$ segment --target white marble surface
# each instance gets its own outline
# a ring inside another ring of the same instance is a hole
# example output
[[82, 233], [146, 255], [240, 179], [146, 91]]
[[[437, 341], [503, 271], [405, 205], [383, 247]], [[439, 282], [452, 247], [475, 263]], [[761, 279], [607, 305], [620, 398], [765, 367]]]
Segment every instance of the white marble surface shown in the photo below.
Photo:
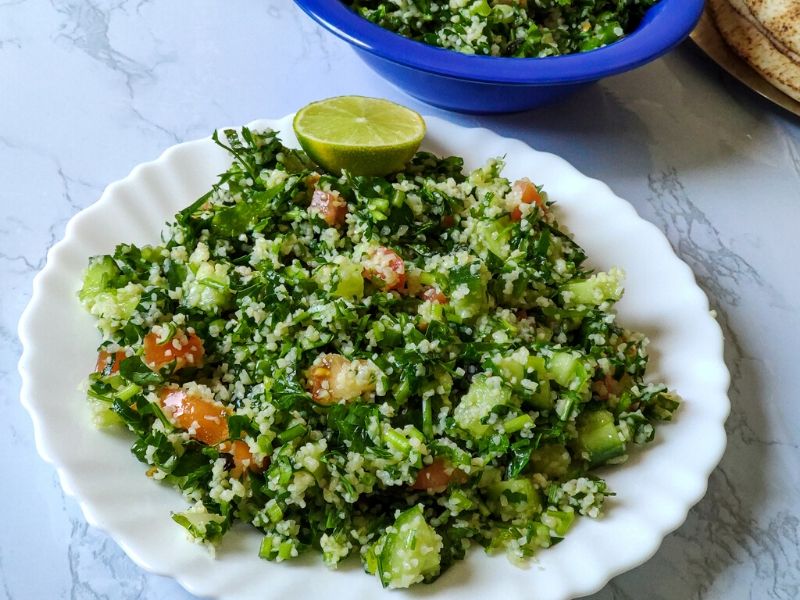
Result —
[[18, 317], [30, 295], [31, 280], [72, 215], [98, 198], [103, 187], [176, 142], [206, 135], [214, 128], [287, 113], [319, 97], [356, 93], [389, 97], [464, 124], [480, 124], [563, 156], [587, 174], [604, 180], [665, 232], [678, 253], [691, 265], [719, 314], [727, 337], [726, 357], [733, 376], [728, 452], [711, 478], [708, 494], [648, 563], [613, 580], [595, 599], [797, 599], [800, 595], [800, 417], [797, 410], [800, 271], [796, 266], [800, 251], [800, 121], [761, 100], [724, 75], [689, 44], [637, 72], [609, 79], [556, 106], [532, 113], [491, 118], [448, 115], [416, 103], [375, 76], [341, 43], [316, 27], [287, 0], [1, 0], [0, 5], [0, 277], [0, 474], [0, 599], [120, 599], [192, 598], [172, 580], [144, 573], [103, 533], [87, 526], [74, 500], [64, 497], [52, 469], [36, 455], [30, 421], [18, 402], [19, 378], [15, 370], [20, 348], [15, 332]]

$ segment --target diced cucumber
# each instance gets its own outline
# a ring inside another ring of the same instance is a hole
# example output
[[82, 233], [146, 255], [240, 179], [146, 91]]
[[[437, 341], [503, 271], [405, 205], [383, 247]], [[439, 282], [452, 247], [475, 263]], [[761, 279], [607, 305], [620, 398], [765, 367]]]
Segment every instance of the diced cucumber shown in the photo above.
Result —
[[429, 324], [438, 321], [440, 322], [445, 320], [445, 306], [436, 302], [422, 302], [417, 309], [422, 323]]
[[530, 354], [527, 348], [522, 347], [516, 350], [510, 355], [502, 356], [497, 355], [489, 361], [489, 366], [510, 385], [515, 387], [519, 386], [526, 375]]
[[374, 553], [376, 570], [383, 586], [390, 588], [406, 588], [413, 584], [437, 575], [440, 569], [442, 539], [430, 525], [425, 521], [422, 505], [417, 505], [400, 514], [376, 543]]
[[358, 263], [345, 259], [339, 264], [326, 264], [315, 271], [312, 276], [312, 280], [321, 288], [328, 291], [334, 296], [353, 299], [363, 297], [364, 285], [363, 269]]
[[124, 425], [124, 421], [117, 413], [113, 411], [110, 404], [96, 399], [90, 399], [90, 408], [93, 425], [99, 429], [104, 429]]
[[487, 0], [481, 0], [475, 4], [471, 10], [472, 13], [481, 17], [486, 17], [490, 15], [492, 11], [492, 9]]
[[531, 522], [523, 526], [504, 524], [498, 524], [493, 532], [493, 536], [486, 547], [487, 554], [495, 554], [502, 551], [507, 551], [510, 559], [515, 562], [522, 558], [531, 556], [540, 548], [550, 547], [550, 529], [539, 522]]
[[483, 311], [487, 301], [486, 285], [491, 275], [483, 263], [471, 263], [450, 269], [448, 276], [447, 295], [449, 299], [447, 310], [451, 319], [457, 322], [472, 318]]
[[511, 222], [506, 217], [498, 220], [484, 221], [479, 221], [475, 230], [477, 235], [476, 242], [478, 249], [486, 249], [499, 258], [505, 260], [510, 255]]
[[553, 540], [550, 535], [550, 531], [548, 527], [542, 523], [535, 522], [530, 525], [529, 540], [527, 546], [532, 552], [539, 548], [548, 548], [552, 546]]
[[362, 562], [365, 572], [372, 575], [376, 575], [378, 572], [378, 557], [376, 553], [376, 549], [377, 543], [368, 546], [362, 552]]
[[592, 374], [587, 370], [585, 362], [582, 356], [578, 351], [567, 352], [555, 351], [549, 360], [548, 370], [553, 379], [562, 387], [575, 391], [581, 392], [588, 389], [588, 384]]
[[527, 363], [527, 367], [529, 371], [535, 371], [538, 377], [538, 386], [536, 390], [528, 400], [535, 408], [545, 410], [552, 409], [554, 405], [554, 400], [551, 393], [550, 376], [546, 366], [546, 362], [544, 358], [539, 356], [529, 356]]
[[566, 474], [569, 468], [571, 460], [570, 455], [565, 446], [558, 444], [550, 444], [539, 447], [531, 452], [530, 463], [534, 470], [549, 477], [557, 478]]
[[83, 286], [79, 292], [79, 299], [91, 308], [94, 298], [101, 292], [107, 290], [110, 286], [110, 281], [120, 273], [119, 269], [111, 256], [106, 255], [102, 256], [96, 256], [91, 259], [84, 276]]
[[493, 361], [494, 364], [499, 371], [499, 375], [509, 384], [515, 386], [519, 384], [525, 376], [525, 365], [517, 360], [515, 356], [511, 356], [509, 357], [502, 357]]
[[511, 391], [508, 387], [504, 386], [500, 377], [487, 377], [483, 375], [478, 375], [473, 380], [468, 392], [463, 396], [453, 412], [454, 419], [457, 425], [477, 438], [482, 437], [491, 426], [480, 421], [489, 416], [493, 409], [500, 405], [507, 405], [511, 398]]
[[575, 520], [575, 513], [572, 511], [564, 511], [549, 509], [542, 516], [542, 522], [555, 532], [557, 536], [562, 537], [565, 535]]
[[516, 15], [513, 5], [503, 4], [494, 4], [492, 7], [493, 21], [500, 23], [510, 23], [515, 19]]
[[580, 414], [576, 423], [578, 437], [577, 437], [579, 449], [586, 454], [590, 464], [595, 465], [604, 463], [611, 459], [624, 454], [626, 449], [624, 442], [621, 438], [615, 424], [613, 414], [606, 410], [587, 411]]
[[619, 300], [623, 292], [621, 282], [623, 275], [619, 269], [614, 268], [607, 272], [598, 273], [587, 279], [568, 283], [562, 289], [562, 296], [567, 306], [585, 305], [595, 306], [607, 301], [615, 302]]
[[119, 323], [129, 318], [135, 310], [140, 300], [143, 289], [140, 284], [130, 283], [117, 288], [124, 280], [113, 281], [120, 275], [120, 271], [111, 256], [106, 255], [92, 258], [89, 266], [84, 276], [83, 286], [79, 292], [79, 298], [90, 313], [98, 317], [100, 328], [107, 333], [115, 330]]
[[[529, 403], [535, 407], [543, 410], [552, 409], [554, 404], [549, 381], [549, 375], [544, 357], [532, 356], [527, 348], [519, 348], [512, 355], [504, 356], [495, 356], [488, 362], [488, 366], [525, 399]], [[526, 379], [535, 382], [537, 387], [532, 391], [522, 382]]]
[[199, 264], [194, 273], [194, 277], [188, 276], [183, 285], [183, 305], [192, 308], [197, 308], [209, 314], [216, 314], [227, 305], [232, 297], [232, 293], [230, 289], [229, 265], [206, 261]]
[[185, 528], [190, 536], [198, 541], [209, 542], [213, 543], [218, 541], [227, 530], [229, 524], [224, 516], [199, 510], [191, 509], [185, 512], [172, 514], [172, 519], [177, 523]]
[[353, 299], [354, 298], [359, 299], [363, 297], [364, 289], [364, 279], [362, 273], [363, 268], [359, 265], [350, 261], [345, 261], [337, 266], [338, 283], [333, 293], [334, 296]]
[[378, 320], [373, 322], [372, 326], [372, 330], [375, 337], [376, 341], [381, 342], [381, 347], [385, 348], [403, 343], [403, 326], [390, 316], [386, 315], [382, 315]]
[[163, 251], [165, 249], [160, 246], [145, 245], [140, 248], [142, 259], [148, 262], [162, 264], [165, 258]]
[[644, 411], [645, 415], [659, 420], [668, 421], [672, 419], [673, 413], [680, 407], [680, 398], [675, 394], [664, 389], [651, 393], [646, 393], [643, 397], [643, 401], [646, 401]]
[[99, 318], [101, 327], [105, 329], [111, 328], [113, 323], [121, 322], [131, 317], [140, 301], [143, 288], [140, 284], [130, 283], [121, 288], [101, 291], [87, 301], [86, 304], [92, 314]]
[[491, 510], [505, 521], [521, 517], [530, 518], [540, 513], [542, 509], [542, 502], [539, 492], [528, 478], [518, 478], [494, 483], [487, 487], [489, 506]]

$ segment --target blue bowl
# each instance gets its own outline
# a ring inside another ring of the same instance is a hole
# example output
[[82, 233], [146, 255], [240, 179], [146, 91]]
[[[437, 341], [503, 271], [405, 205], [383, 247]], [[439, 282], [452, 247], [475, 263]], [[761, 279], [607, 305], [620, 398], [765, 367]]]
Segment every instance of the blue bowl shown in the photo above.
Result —
[[411, 40], [376, 25], [359, 16], [338, 0], [295, 0], [296, 4], [319, 24], [350, 44], [367, 64], [383, 77], [417, 99], [443, 109], [472, 113], [504, 113], [525, 110], [555, 101], [578, 89], [601, 78], [631, 70], [655, 59], [672, 49], [690, 33], [699, 19], [704, 5], [704, 0], [661, 0], [649, 10], [636, 30], [620, 40], [605, 47], [587, 52], [546, 58], [509, 58], [468, 55]]

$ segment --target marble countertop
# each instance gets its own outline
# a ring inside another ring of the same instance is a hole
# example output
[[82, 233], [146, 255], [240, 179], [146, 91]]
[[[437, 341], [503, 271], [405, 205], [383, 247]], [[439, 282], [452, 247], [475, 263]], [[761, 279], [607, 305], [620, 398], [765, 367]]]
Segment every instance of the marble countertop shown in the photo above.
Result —
[[449, 114], [418, 104], [371, 73], [345, 45], [316, 27], [287, 0], [196, 0], [190, 3], [149, 0], [1, 0], [0, 7], [0, 279], [4, 288], [0, 298], [0, 463], [4, 483], [0, 497], [0, 599], [127, 599], [192, 598], [172, 580], [142, 572], [105, 534], [88, 526], [73, 499], [64, 496], [53, 470], [36, 454], [30, 420], [19, 403], [17, 320], [30, 295], [32, 277], [44, 264], [47, 248], [61, 237], [68, 218], [97, 199], [105, 186], [174, 143], [207, 135], [214, 128], [287, 113], [317, 98], [345, 94], [381, 95], [462, 124], [484, 126], [564, 157], [586, 174], [603, 180], [666, 233], [677, 253], [692, 267], [718, 314], [726, 336], [726, 358], [733, 376], [728, 451], [711, 478], [708, 494], [648, 563], [615, 579], [593, 599], [797, 599], [800, 595], [800, 412], [798, 406], [797, 340], [800, 336], [800, 272], [795, 265], [800, 254], [800, 121], [749, 92], [719, 70], [689, 43], [645, 68], [594, 85], [557, 106], [514, 116], [480, 117]]

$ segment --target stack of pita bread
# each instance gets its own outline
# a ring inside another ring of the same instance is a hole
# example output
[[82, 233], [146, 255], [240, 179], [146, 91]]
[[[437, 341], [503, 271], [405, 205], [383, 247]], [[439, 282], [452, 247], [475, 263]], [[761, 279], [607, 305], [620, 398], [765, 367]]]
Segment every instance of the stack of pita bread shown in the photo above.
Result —
[[773, 85], [794, 99], [800, 101], [800, 0], [709, 0], [712, 15], [721, 34], [730, 47], [754, 69]]

